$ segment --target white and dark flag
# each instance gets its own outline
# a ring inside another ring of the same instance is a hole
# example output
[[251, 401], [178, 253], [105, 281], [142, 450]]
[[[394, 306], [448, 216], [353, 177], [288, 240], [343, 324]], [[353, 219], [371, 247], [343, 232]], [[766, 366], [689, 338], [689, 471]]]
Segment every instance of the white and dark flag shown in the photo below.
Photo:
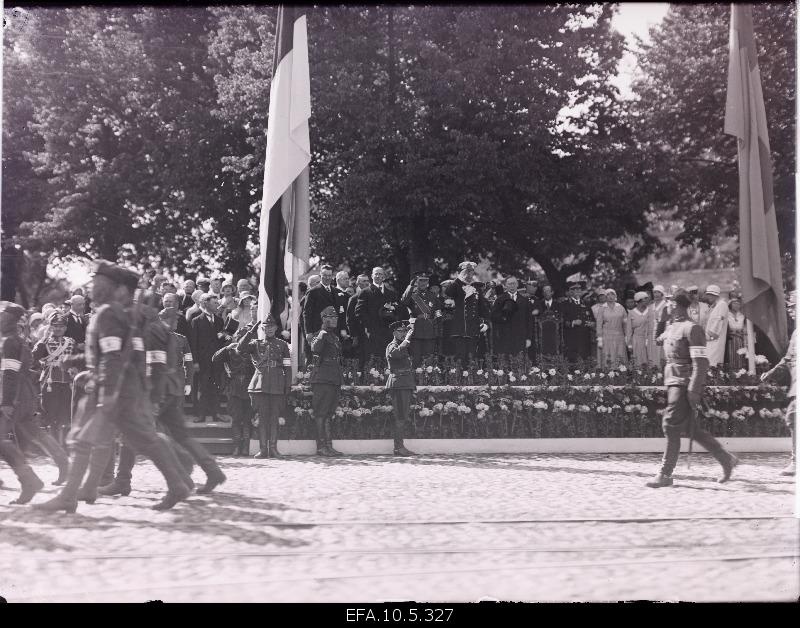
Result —
[[306, 14], [306, 8], [280, 5], [278, 9], [276, 24], [275, 51], [270, 95], [265, 168], [259, 235], [261, 260], [261, 278], [259, 286], [259, 320], [269, 311], [277, 321], [286, 308], [285, 288], [287, 280], [291, 279], [293, 257], [307, 264], [309, 255], [309, 227], [308, 170], [310, 159], [309, 120], [311, 111]]

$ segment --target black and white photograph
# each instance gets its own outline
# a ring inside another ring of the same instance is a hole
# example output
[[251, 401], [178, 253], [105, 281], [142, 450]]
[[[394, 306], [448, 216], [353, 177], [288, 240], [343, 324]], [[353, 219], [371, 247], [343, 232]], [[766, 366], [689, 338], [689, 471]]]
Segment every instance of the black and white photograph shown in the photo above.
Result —
[[6, 0], [3, 8], [0, 254], [0, 603], [265, 603], [296, 618], [330, 623], [514, 621], [550, 602], [797, 602], [800, 598], [800, 544], [796, 400], [797, 3], [277, 4], [226, 2], [53, 4]]

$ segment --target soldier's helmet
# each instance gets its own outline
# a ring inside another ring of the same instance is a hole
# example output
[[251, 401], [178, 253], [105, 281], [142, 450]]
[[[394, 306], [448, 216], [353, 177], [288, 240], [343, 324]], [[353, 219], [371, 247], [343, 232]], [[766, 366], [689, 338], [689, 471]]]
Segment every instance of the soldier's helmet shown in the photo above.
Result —
[[396, 331], [406, 331], [410, 326], [410, 321], [406, 320], [400, 320], [390, 324], [390, 328], [393, 332]]
[[133, 293], [138, 287], [140, 278], [138, 274], [131, 270], [101, 259], [95, 262], [94, 275], [99, 275], [107, 277], [116, 284], [127, 286]]
[[278, 322], [275, 319], [271, 313], [265, 317], [263, 322], [265, 327], [269, 325], [273, 326], [279, 326]]
[[15, 303], [7, 301], [0, 301], [0, 312], [16, 320], [18, 320], [24, 316], [25, 310], [19, 305]]

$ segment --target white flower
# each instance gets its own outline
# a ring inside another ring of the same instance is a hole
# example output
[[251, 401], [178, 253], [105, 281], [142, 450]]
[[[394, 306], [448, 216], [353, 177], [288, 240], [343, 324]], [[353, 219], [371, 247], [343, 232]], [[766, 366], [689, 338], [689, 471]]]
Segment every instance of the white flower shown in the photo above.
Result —
[[510, 374], [509, 377], [509, 381], [512, 382], [512, 383], [517, 381], [517, 378], [512, 374]]
[[450, 371], [451, 374], [456, 374], [457, 372], [458, 371], [454, 368], [451, 368]]
[[498, 376], [502, 376], [505, 374], [503, 370], [501, 369], [497, 370], [495, 370], [495, 374]]
[[415, 369], [415, 371], [416, 373], [421, 374], [423, 371], [424, 370], [420, 367], [419, 367]]
[[508, 407], [506, 404], [502, 403], [499, 406], [502, 412], [503, 411], [508, 411]]
[[745, 356], [747, 353], [747, 348], [745, 347], [743, 347], [739, 349], [738, 348], [737, 353], [738, 355]]
[[584, 412], [588, 412], [590, 411], [590, 407], [587, 405], [583, 404], [578, 407], [579, 411]]
[[574, 374], [578, 375], [582, 372], [578, 369], [573, 370]]
[[484, 373], [483, 369], [480, 369], [476, 371], [476, 375], [482, 375]]
[[584, 374], [584, 379], [588, 380], [591, 377], [589, 373], [585, 373], [587, 374]]
[[462, 376], [465, 377], [467, 377], [469, 374], [467, 370], [463, 370], [462, 372]]
[[429, 366], [425, 369], [427, 373], [432, 373], [433, 371], [433, 367], [431, 366]]
[[568, 406], [568, 410], [570, 411], [574, 411], [576, 407], [575, 404], [569, 404]]
[[573, 377], [572, 374], [567, 374], [567, 378], [569, 381], [573, 381]]
[[743, 376], [747, 374], [747, 371], [743, 368], [734, 373], [737, 378]]
[[543, 379], [547, 379], [548, 376], [547, 373], [543, 372], [540, 375], [541, 378]]
[[527, 381], [527, 376], [525, 375], [523, 375], [519, 378], [523, 381]]
[[765, 356], [761, 355], [756, 355], [755, 358], [755, 363], [758, 365], [769, 364], [768, 360]]
[[608, 376], [610, 377], [614, 377], [618, 374], [613, 370], [609, 372]]
[[531, 370], [531, 373], [537, 373], [541, 370], [539, 368], [534, 366]]
[[278, 419], [279, 425], [284, 425], [286, 424], [286, 420], [282, 417], [279, 417]]
[[598, 375], [599, 378], [603, 378], [605, 377], [605, 373], [601, 372]]
[[546, 410], [548, 408], [548, 404], [546, 402], [542, 401], [538, 401], [534, 403], [534, 407], [538, 409]]
[[626, 365], [620, 365], [618, 368], [619, 371], [624, 373], [625, 371], [626, 373], [627, 369], [625, 366]]
[[556, 374], [556, 370], [552, 368], [548, 370], [548, 372], [550, 376], [555, 376]]

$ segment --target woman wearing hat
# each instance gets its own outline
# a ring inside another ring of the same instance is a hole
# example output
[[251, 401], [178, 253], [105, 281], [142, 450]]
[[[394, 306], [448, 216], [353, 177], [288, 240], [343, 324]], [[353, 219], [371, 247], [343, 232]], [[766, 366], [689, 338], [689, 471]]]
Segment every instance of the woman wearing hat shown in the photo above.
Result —
[[710, 307], [705, 328], [707, 343], [707, 354], [710, 368], [723, 364], [727, 338], [728, 308], [726, 301], [721, 298], [719, 286], [712, 284], [706, 288], [705, 299]]
[[636, 365], [642, 365], [655, 364], [653, 350], [655, 325], [652, 308], [649, 307], [649, 295], [645, 292], [641, 291], [634, 294], [636, 306], [629, 312], [632, 350], [632, 359]]
[[736, 293], [730, 293], [729, 308], [727, 330], [727, 344], [726, 349], [727, 357], [726, 361], [733, 370], [737, 370], [748, 367], [748, 359], [746, 354], [740, 356], [739, 351], [747, 348], [747, 341], [746, 318], [742, 312], [742, 304], [740, 296]]
[[606, 303], [598, 309], [597, 336], [598, 346], [601, 350], [601, 365], [615, 365], [627, 362], [626, 340], [630, 335], [630, 323], [628, 314], [625, 308], [617, 302], [617, 293], [612, 289], [607, 289], [606, 294]]

